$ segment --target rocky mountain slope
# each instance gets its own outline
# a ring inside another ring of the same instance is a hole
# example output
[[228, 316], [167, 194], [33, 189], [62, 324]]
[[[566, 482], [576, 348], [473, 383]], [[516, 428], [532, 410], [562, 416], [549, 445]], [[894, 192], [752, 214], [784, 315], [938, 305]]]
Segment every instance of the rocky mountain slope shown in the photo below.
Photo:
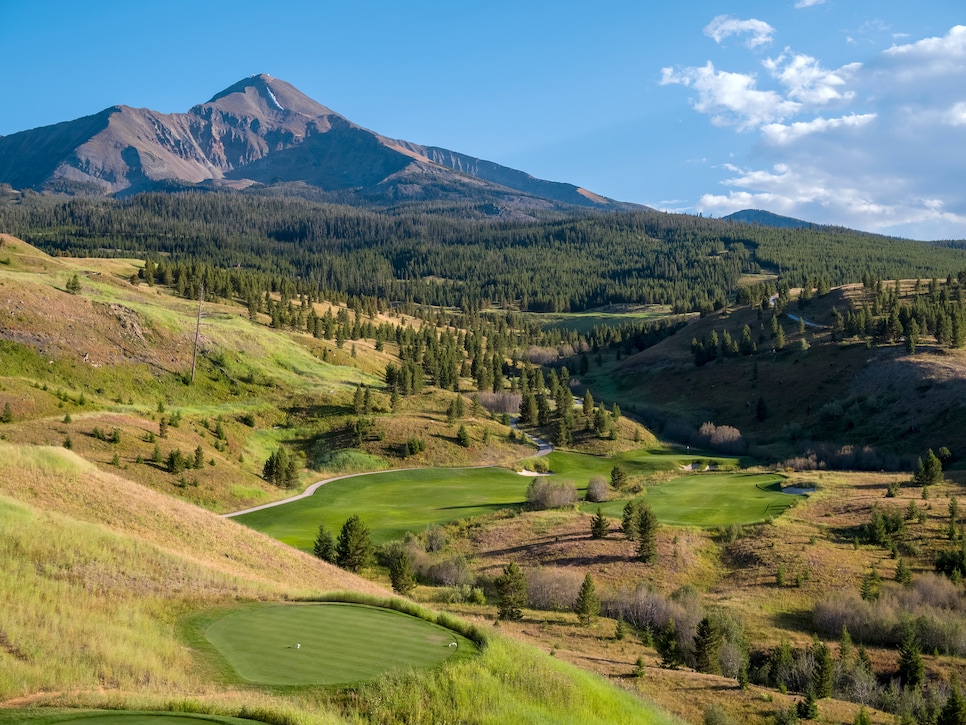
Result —
[[359, 126], [301, 93], [294, 86], [266, 74], [246, 78], [186, 112], [169, 114], [117, 105], [93, 115], [0, 138], [0, 181], [18, 189], [42, 189], [101, 194], [129, 194], [147, 190], [176, 189], [202, 184], [218, 187], [242, 188], [255, 184], [295, 183], [374, 200], [473, 198], [535, 207], [560, 204], [602, 208], [623, 206], [573, 185], [537, 179], [526, 173], [441, 148], [425, 146], [387, 138]]

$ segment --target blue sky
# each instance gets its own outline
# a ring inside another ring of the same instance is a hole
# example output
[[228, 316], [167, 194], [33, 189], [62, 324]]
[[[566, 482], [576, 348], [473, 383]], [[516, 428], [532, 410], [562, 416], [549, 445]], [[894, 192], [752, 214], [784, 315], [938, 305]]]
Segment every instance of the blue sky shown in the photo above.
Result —
[[538, 177], [574, 183], [610, 197], [663, 209], [720, 216], [742, 208], [761, 208], [809, 220], [922, 239], [966, 238], [966, 11], [960, 0], [905, 1], [805, 0], [670, 3], [472, 0], [391, 2], [372, 0], [272, 3], [239, 0], [229, 3], [175, 0], [159, 3], [0, 0], [0, 49], [7, 67], [0, 101], [0, 135], [89, 115], [116, 103], [180, 113], [246, 76], [264, 72], [286, 81], [351, 120], [384, 135], [448, 148], [526, 171]]

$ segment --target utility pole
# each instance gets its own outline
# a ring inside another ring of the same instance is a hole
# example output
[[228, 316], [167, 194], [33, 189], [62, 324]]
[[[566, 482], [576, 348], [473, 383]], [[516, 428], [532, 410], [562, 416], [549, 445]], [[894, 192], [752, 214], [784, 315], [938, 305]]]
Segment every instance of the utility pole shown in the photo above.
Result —
[[197, 359], [202, 315], [202, 307], [204, 292], [204, 284], [202, 283], [200, 287], [196, 331], [194, 346], [191, 374], [191, 383], [193, 384], [195, 377]]

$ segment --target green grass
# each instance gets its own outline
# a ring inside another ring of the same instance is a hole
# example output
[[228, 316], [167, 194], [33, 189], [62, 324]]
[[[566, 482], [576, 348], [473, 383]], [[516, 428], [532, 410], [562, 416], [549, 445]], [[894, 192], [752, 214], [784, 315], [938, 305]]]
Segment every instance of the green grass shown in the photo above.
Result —
[[719, 468], [736, 466], [738, 462], [736, 458], [719, 456], [710, 457], [699, 453], [683, 453], [669, 449], [658, 448], [649, 450], [641, 449], [633, 450], [611, 456], [596, 456], [556, 451], [550, 454], [547, 459], [553, 474], [574, 481], [580, 489], [584, 489], [590, 478], [596, 475], [603, 475], [609, 479], [611, 471], [616, 465], [622, 466], [627, 472], [629, 477], [651, 475], [664, 471], [672, 471], [698, 460], [716, 464]]
[[335, 535], [349, 516], [358, 513], [371, 530], [374, 543], [379, 544], [402, 537], [408, 531], [418, 532], [433, 524], [442, 524], [523, 504], [529, 480], [501, 467], [480, 469], [415, 469], [363, 475], [331, 482], [323, 486], [311, 497], [237, 517], [237, 521], [298, 548], [311, 550], [320, 523], [324, 523]]
[[[205, 636], [241, 679], [249, 683], [280, 686], [303, 685], [331, 685], [369, 681], [395, 668], [431, 668], [454, 656], [465, 656], [478, 650], [471, 641], [445, 628], [394, 610], [355, 604], [333, 603], [263, 605], [247, 607], [216, 620], [208, 626]], [[448, 646], [455, 641], [459, 646]]]
[[538, 322], [544, 329], [559, 329], [574, 330], [583, 335], [589, 335], [595, 326], [608, 325], [614, 328], [626, 322], [654, 321], [673, 316], [671, 306], [657, 305], [640, 306], [632, 305], [611, 305], [611, 306], [575, 313], [527, 313], [525, 317]]
[[[644, 499], [650, 504], [661, 524], [712, 527], [754, 523], [779, 515], [799, 500], [797, 496], [781, 493], [779, 487], [782, 477], [776, 474], [728, 474], [713, 473], [678, 477], [666, 483], [647, 489]], [[582, 510], [594, 512], [599, 504], [606, 515], [617, 518], [621, 516], [625, 500], [583, 505]]]
[[[309, 498], [236, 517], [237, 521], [303, 550], [310, 551], [321, 522], [335, 535], [349, 516], [359, 514], [371, 530], [374, 543], [379, 544], [403, 537], [407, 531], [418, 532], [433, 524], [443, 524], [508, 508], [523, 507], [529, 479], [501, 468], [477, 469], [412, 469], [362, 475], [327, 483]], [[641, 449], [607, 457], [554, 451], [548, 458], [553, 474], [574, 481], [579, 489], [585, 489], [591, 476], [600, 475], [609, 478], [611, 469], [619, 463], [631, 477], [670, 471], [696, 460], [713, 461], [720, 467], [736, 464], [736, 459], [719, 457], [712, 459], [660, 449], [651, 451]], [[715, 517], [714, 522], [700, 525], [718, 525]], [[740, 523], [748, 518], [742, 514]]]
[[122, 711], [118, 712], [90, 710], [59, 710], [55, 712], [35, 710], [12, 710], [4, 712], [0, 710], [0, 724], [23, 725], [58, 725], [62, 723], [76, 723], [80, 725], [199, 725], [205, 723], [216, 723], [224, 725], [253, 725], [252, 720], [212, 715], [153, 712]]

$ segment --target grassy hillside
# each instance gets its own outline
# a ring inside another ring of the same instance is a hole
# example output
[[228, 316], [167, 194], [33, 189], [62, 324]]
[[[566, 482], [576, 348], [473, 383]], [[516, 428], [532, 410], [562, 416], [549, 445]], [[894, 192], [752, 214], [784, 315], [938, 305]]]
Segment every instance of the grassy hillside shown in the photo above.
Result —
[[[11, 422], [0, 426], [0, 435], [10, 442], [67, 446], [104, 470], [122, 471], [125, 477], [217, 511], [231, 511], [289, 495], [261, 478], [262, 465], [283, 444], [298, 457], [297, 488], [327, 475], [402, 466], [467, 465], [509, 462], [521, 456], [520, 446], [507, 440], [508, 429], [481, 410], [466, 420], [472, 444], [468, 449], [456, 444], [456, 429], [445, 413], [455, 394], [431, 389], [400, 401], [392, 414], [390, 396], [382, 390], [382, 376], [394, 346], [377, 351], [372, 340], [360, 340], [341, 346], [334, 341], [269, 328], [266, 318], [251, 322], [242, 306], [216, 301], [204, 302], [195, 379], [191, 377], [198, 304], [173, 295], [170, 290], [129, 282], [140, 263], [135, 261], [49, 258], [23, 242], [4, 236], [2, 249], [8, 264], [0, 266], [0, 407], [9, 406]], [[369, 428], [357, 437], [352, 427], [360, 417], [353, 409], [353, 394], [359, 383], [373, 388]], [[174, 451], [203, 466], [172, 472], [166, 462]], [[426, 447], [416, 456], [404, 457], [406, 440], [419, 436]], [[65, 288], [75, 274], [80, 280], [80, 291], [71, 295]], [[413, 320], [400, 316], [395, 323], [418, 326]], [[319, 304], [320, 316], [331, 306]]]
[[[816, 454], [816, 459], [836, 468], [909, 469], [927, 448], [947, 447], [958, 455], [966, 450], [966, 410], [957, 403], [966, 393], [966, 352], [940, 343], [924, 329], [913, 354], [908, 351], [905, 337], [889, 340], [836, 331], [835, 311], [844, 314], [867, 306], [875, 310], [875, 295], [854, 284], [811, 299], [804, 308], [793, 302], [775, 318], [785, 340], [779, 348], [772, 321], [775, 311], [736, 306], [691, 321], [688, 327], [648, 350], [620, 359], [610, 355], [581, 379], [600, 398], [622, 401], [625, 410], [636, 414], [659, 433], [688, 443], [698, 439], [694, 432], [705, 422], [736, 427], [760, 457], [784, 460]], [[754, 354], [723, 356], [696, 366], [691, 342], [729, 335], [737, 342], [747, 326], [757, 350]], [[917, 304], [912, 280], [904, 282], [900, 303], [914, 309]], [[799, 328], [798, 316], [822, 327]], [[851, 446], [851, 454], [838, 455], [844, 446]], [[954, 282], [949, 289], [953, 297], [960, 286]]]
[[316, 688], [288, 694], [270, 689], [221, 685], [207, 661], [183, 634], [187, 619], [207, 610], [236, 606], [238, 602], [313, 597], [335, 589], [386, 596], [385, 590], [229, 521], [99, 470], [67, 451], [0, 444], [0, 513], [3, 607], [0, 700], [8, 705], [37, 704], [208, 712], [286, 723], [384, 721], [439, 722], [446, 710], [462, 721], [504, 723], [511, 713], [522, 713], [532, 722], [671, 722], [666, 716], [598, 679], [554, 661], [528, 647], [498, 638], [478, 657], [430, 671], [382, 678], [347, 700], [342, 692]]
[[[495, 634], [480, 653], [425, 670], [394, 673], [350, 689], [314, 686], [292, 690], [252, 685], [228, 676], [203, 641], [197, 623], [254, 602], [281, 602], [333, 597], [334, 591], [381, 602], [390, 591], [213, 513], [290, 495], [261, 478], [262, 462], [281, 444], [296, 453], [301, 484], [331, 473], [405, 465], [474, 464], [512, 461], [534, 449], [507, 437], [508, 428], [475, 408], [464, 419], [472, 445], [460, 446], [446, 411], [456, 394], [431, 388], [400, 400], [391, 415], [389, 395], [381, 391], [381, 372], [395, 352], [391, 343], [379, 351], [370, 339], [345, 345], [270, 328], [264, 319], [251, 322], [243, 308], [215, 300], [204, 303], [196, 378], [190, 379], [197, 306], [163, 289], [130, 283], [138, 261], [53, 259], [18, 241], [4, 236], [0, 272], [0, 544], [0, 592], [0, 722], [15, 707], [14, 721], [56, 722], [68, 708], [209, 713], [286, 724], [360, 722], [505, 722], [521, 717], [530, 722], [674, 722], [671, 717], [600, 678]], [[373, 427], [358, 440], [346, 430], [358, 416], [352, 400], [358, 383], [373, 386]], [[399, 454], [407, 439], [419, 435], [425, 448], [407, 459]], [[177, 450], [190, 465], [172, 472], [167, 458]], [[68, 292], [75, 274], [81, 289]]]

